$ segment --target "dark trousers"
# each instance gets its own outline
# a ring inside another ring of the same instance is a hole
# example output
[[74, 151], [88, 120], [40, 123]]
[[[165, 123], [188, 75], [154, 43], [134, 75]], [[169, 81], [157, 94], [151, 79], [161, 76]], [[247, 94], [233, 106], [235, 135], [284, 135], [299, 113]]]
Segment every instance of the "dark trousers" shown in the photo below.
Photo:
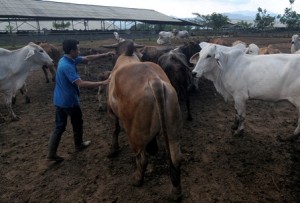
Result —
[[56, 107], [55, 118], [55, 125], [54, 136], [58, 137], [60, 138], [66, 128], [67, 122], [68, 117], [70, 117], [73, 130], [75, 146], [79, 146], [82, 142], [83, 127], [82, 112], [80, 106], [75, 106], [77, 107], [70, 108], [66, 108]]

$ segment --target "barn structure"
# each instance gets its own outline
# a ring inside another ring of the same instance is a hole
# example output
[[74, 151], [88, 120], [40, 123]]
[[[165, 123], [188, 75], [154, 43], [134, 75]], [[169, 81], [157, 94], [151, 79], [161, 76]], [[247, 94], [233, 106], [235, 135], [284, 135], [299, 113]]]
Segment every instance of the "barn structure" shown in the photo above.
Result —
[[149, 29], [154, 25], [179, 25], [177, 26], [197, 25], [194, 23], [178, 19], [165, 15], [154, 10], [118, 7], [77, 4], [56, 2], [37, 0], [0, 0], [0, 32], [21, 32], [28, 31], [41, 33], [58, 28], [53, 27], [53, 23], [60, 22], [56, 24], [64, 24], [69, 26], [63, 28], [63, 30], [73, 31], [76, 30], [98, 30], [102, 31], [113, 30], [125, 30], [135, 27], [137, 23], [145, 23], [145, 29]]
[[127, 37], [137, 37], [137, 35], [156, 35], [161, 30], [171, 30], [173, 26], [198, 26], [195, 23], [180, 19], [178, 19], [165, 15], [154, 10], [119, 7], [67, 3], [38, 0], [0, 0], [0, 46], [8, 44], [17, 44], [28, 41], [57, 41], [75, 35], [78, 40], [95, 40], [107, 37], [111, 38], [112, 32], [117, 31], [121, 34], [127, 34]]

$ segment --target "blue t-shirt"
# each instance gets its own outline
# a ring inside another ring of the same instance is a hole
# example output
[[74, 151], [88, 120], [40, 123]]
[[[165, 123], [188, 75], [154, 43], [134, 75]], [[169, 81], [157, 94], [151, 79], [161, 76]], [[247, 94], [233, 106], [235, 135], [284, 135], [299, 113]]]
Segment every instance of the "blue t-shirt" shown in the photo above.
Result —
[[63, 56], [60, 60], [58, 64], [58, 67], [56, 72], [55, 81], [54, 97], [53, 99], [54, 105], [63, 108], [70, 108], [75, 107], [80, 105], [79, 94], [79, 89], [75, 82], [76, 81], [80, 79], [76, 65], [82, 62], [83, 58], [79, 56], [74, 60], [66, 56]]

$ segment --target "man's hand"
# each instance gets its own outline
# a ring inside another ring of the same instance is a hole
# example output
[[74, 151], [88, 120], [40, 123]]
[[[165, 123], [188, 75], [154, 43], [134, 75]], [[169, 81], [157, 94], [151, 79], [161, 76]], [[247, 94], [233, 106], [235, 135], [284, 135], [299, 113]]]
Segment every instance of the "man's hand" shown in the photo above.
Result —
[[110, 80], [110, 78], [106, 79], [108, 80], [100, 81], [99, 84], [101, 85], [105, 85], [109, 84]]
[[109, 52], [107, 52], [106, 55], [109, 56], [114, 56], [115, 54], [115, 52], [111, 51]]

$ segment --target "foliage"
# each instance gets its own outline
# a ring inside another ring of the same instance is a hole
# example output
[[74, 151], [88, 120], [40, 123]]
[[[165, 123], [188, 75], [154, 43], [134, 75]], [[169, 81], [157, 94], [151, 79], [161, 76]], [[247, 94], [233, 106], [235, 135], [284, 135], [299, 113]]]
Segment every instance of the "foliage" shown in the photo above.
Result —
[[290, 4], [291, 4], [291, 8], [285, 8], [285, 11], [283, 15], [278, 15], [277, 18], [279, 18], [281, 23], [285, 24], [288, 27], [286, 28], [292, 29], [299, 28], [300, 26], [300, 14], [299, 14], [295, 11], [293, 11], [292, 6], [295, 0], [289, 0]]
[[267, 11], [265, 8], [263, 11], [263, 9], [259, 7], [258, 10], [258, 14], [257, 12], [256, 17], [254, 23], [255, 21], [255, 27], [261, 30], [264, 30], [266, 28], [272, 28], [274, 25], [275, 21], [275, 17], [273, 17], [268, 14], [267, 15]]
[[137, 24], [130, 27], [129, 30], [136, 31], [145, 31], [143, 30], [153, 31], [170, 30], [176, 29], [179, 30], [190, 30], [190, 27], [188, 26], [184, 26], [168, 25], [160, 25], [154, 24], [156, 25], [144, 23], [137, 23]]
[[70, 22], [66, 22], [66, 23], [63, 21], [59, 22], [55, 21], [52, 23], [53, 28], [55, 28], [57, 30], [64, 30], [69, 27], [70, 27], [71, 23]]
[[215, 13], [210, 14], [212, 15], [201, 15], [198, 13], [194, 13], [192, 14], [197, 15], [198, 19], [198, 23], [205, 27], [209, 27], [215, 29], [219, 29], [228, 24], [229, 20], [228, 16], [227, 16], [213, 12]]
[[239, 21], [235, 24], [238, 26], [244, 29], [246, 29], [252, 27], [253, 24], [251, 23], [247, 23], [249, 22], [245, 21], [241, 20], [243, 21]]

